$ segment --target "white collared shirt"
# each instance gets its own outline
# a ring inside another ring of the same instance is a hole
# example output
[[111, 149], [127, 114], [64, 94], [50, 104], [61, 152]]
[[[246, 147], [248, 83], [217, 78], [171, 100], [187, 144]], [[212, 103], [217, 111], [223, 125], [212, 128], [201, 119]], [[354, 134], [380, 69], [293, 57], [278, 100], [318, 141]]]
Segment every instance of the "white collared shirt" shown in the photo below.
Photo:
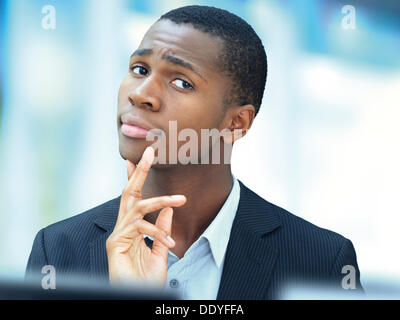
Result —
[[229, 195], [219, 212], [212, 222], [198, 239], [194, 242], [180, 259], [173, 253], [169, 250], [168, 259], [168, 266], [166, 286], [169, 290], [176, 290], [181, 299], [189, 300], [194, 299], [203, 299], [216, 300], [222, 273], [225, 255], [233, 222], [238, 206], [240, 198], [240, 186], [236, 178], [233, 175], [233, 186]]

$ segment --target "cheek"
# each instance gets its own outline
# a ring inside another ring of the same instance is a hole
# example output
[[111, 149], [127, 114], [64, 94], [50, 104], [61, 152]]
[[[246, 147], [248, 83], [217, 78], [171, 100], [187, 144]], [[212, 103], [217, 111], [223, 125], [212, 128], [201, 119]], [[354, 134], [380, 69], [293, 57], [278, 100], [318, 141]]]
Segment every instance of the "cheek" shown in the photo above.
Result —
[[129, 86], [130, 83], [129, 76], [126, 76], [121, 83], [118, 93], [118, 104], [124, 103], [124, 102], [128, 100]]
[[167, 104], [169, 110], [167, 111], [169, 119], [178, 119], [178, 127], [183, 128], [191, 128], [197, 131], [201, 129], [208, 129], [217, 128], [221, 114], [222, 104], [218, 101], [222, 98], [213, 94], [208, 90], [201, 94], [195, 94], [184, 96], [169, 96]]

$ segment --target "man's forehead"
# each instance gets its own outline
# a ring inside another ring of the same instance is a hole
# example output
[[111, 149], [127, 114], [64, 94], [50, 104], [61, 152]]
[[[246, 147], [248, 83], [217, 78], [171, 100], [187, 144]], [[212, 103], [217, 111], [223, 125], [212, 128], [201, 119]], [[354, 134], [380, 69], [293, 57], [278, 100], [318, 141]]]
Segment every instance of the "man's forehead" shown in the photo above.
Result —
[[194, 27], [193, 25], [184, 23], [178, 24], [171, 21], [167, 19], [162, 19], [153, 24], [146, 33], [143, 40], [147, 37], [153, 37], [157, 35], [161, 35], [166, 36], [177, 41], [182, 40], [192, 42], [196, 42], [192, 40], [194, 38], [203, 42], [214, 43], [218, 43], [218, 38], [213, 36]]
[[160, 20], [153, 25], [147, 32], [143, 38], [137, 50], [153, 50], [152, 53], [162, 51], [162, 55], [166, 52], [173, 54], [182, 55], [189, 59], [193, 59], [203, 64], [214, 64], [219, 56], [222, 41], [218, 38], [198, 30], [188, 24], [176, 24], [168, 20]]

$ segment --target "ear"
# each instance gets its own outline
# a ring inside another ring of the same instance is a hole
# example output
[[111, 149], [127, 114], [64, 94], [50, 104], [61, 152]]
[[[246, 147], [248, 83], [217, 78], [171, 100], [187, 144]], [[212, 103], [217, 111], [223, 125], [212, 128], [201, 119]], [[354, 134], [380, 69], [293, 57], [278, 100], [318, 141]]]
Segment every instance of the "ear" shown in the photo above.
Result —
[[221, 131], [225, 143], [230, 144], [244, 136], [250, 128], [253, 122], [255, 115], [255, 106], [248, 104], [246, 105], [238, 106], [234, 106], [228, 107], [225, 118], [223, 122], [223, 127]]

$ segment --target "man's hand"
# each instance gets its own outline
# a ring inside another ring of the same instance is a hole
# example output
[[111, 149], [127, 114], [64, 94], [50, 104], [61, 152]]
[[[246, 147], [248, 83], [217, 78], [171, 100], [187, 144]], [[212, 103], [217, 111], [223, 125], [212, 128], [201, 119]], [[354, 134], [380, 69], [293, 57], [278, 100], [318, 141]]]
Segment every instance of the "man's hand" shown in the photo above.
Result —
[[[110, 283], [122, 283], [126, 281], [148, 281], [154, 284], [165, 285], [167, 274], [168, 250], [176, 245], [170, 236], [171, 231], [173, 211], [172, 207], [180, 207], [186, 202], [186, 198], [182, 195], [156, 197], [142, 200], [142, 188], [154, 158], [154, 150], [149, 146], [145, 151], [137, 167], [127, 159], [128, 177], [129, 181], [122, 193], [120, 207], [116, 224], [112, 233], [106, 241], [106, 247], [108, 262]], [[142, 219], [146, 214], [161, 209], [155, 225]], [[144, 234], [154, 238], [152, 249], [147, 246], [144, 240]]]

